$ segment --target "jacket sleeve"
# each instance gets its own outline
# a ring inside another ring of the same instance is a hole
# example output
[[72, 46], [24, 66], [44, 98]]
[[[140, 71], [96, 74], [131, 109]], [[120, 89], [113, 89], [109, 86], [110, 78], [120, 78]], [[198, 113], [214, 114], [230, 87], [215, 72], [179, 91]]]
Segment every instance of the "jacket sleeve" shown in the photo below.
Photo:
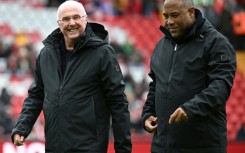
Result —
[[115, 142], [114, 144], [115, 152], [118, 153], [131, 153], [132, 146], [131, 142], [130, 123], [130, 115], [128, 109], [128, 102], [125, 93], [124, 94], [125, 86], [123, 80], [123, 76], [119, 65], [117, 60], [115, 56], [114, 50], [109, 46], [105, 47], [106, 52], [103, 56], [101, 64], [101, 79], [103, 83], [103, 88], [105, 95], [106, 95], [108, 104], [112, 118], [112, 125], [114, 138]]
[[22, 108], [22, 110], [18, 118], [17, 122], [14, 127], [12, 131], [12, 142], [13, 140], [13, 135], [17, 133], [18, 134], [22, 135], [26, 138], [30, 133], [32, 129], [32, 128], [36, 121], [42, 109], [43, 97], [43, 85], [41, 75], [39, 70], [40, 68], [38, 60], [39, 61], [37, 58], [36, 63], [35, 78], [33, 82], [29, 88], [28, 92], [28, 96], [24, 101]]
[[235, 52], [233, 48], [227, 40], [222, 38], [217, 38], [217, 40], [209, 43], [213, 45], [212, 46], [209, 51], [209, 55], [207, 63], [207, 76], [208, 80], [205, 88], [198, 94], [188, 101], [184, 103], [181, 107], [184, 109], [190, 119], [193, 116], [198, 115], [205, 116], [209, 114], [213, 111], [225, 111], [226, 102], [230, 95], [231, 89], [233, 82], [236, 69], [236, 57]]
[[146, 119], [151, 116], [156, 116], [155, 109], [155, 77], [153, 71], [150, 71], [149, 75], [152, 79], [152, 80], [149, 85], [149, 93], [148, 93], [146, 101], [142, 111], [142, 123], [144, 128], [145, 128], [144, 125]]

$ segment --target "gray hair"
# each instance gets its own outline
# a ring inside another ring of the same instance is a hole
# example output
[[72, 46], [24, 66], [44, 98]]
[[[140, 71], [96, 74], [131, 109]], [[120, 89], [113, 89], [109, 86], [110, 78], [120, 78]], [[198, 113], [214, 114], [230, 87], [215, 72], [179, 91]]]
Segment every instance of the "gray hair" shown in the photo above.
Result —
[[194, 4], [193, 0], [182, 0], [183, 4], [187, 7], [191, 7], [195, 5]]
[[[193, 7], [194, 5], [194, 1], [192, 0], [178, 0], [176, 1], [182, 2], [185, 7]], [[167, 1], [172, 1], [170, 0], [165, 0], [164, 3]]]
[[83, 15], [86, 15], [86, 12], [83, 5], [81, 4], [83, 3], [80, 3], [74, 0], [68, 0], [64, 2], [58, 7], [57, 14], [57, 20], [59, 20], [60, 12], [61, 9], [67, 6], [73, 5], [74, 6], [75, 5], [81, 8], [81, 13], [82, 11]]

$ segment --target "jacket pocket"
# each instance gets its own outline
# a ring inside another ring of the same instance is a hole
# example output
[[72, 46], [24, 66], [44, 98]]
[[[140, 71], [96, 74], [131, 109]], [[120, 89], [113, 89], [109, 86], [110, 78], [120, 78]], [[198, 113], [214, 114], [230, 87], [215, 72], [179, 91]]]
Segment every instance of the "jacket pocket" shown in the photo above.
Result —
[[[72, 102], [71, 103], [67, 103], [62, 106], [61, 115], [61, 122], [62, 126], [66, 127], [68, 129], [66, 130], [71, 130], [70, 133], [73, 133], [74, 130], [74, 135], [77, 135], [82, 134], [83, 136], [86, 135], [96, 138], [97, 136], [97, 132], [96, 127], [97, 125], [95, 112], [94, 99], [92, 95], [91, 97], [85, 98], [81, 100]], [[63, 127], [61, 128], [64, 129]]]
[[78, 150], [81, 152], [86, 152], [86, 150], [90, 150], [91, 146], [92, 145], [97, 142], [98, 137], [97, 130], [97, 125], [94, 106], [94, 101], [92, 96], [77, 101], [69, 102], [71, 103], [66, 103], [61, 106], [60, 115], [60, 144], [62, 144], [61, 149], [64, 150]]
[[208, 130], [208, 121], [206, 118], [200, 117], [201, 118], [196, 118], [186, 123], [184, 122], [185, 123], [172, 124], [169, 130], [170, 134], [171, 135], [172, 135], [171, 141], [174, 146], [178, 148], [200, 147], [202, 147], [208, 144], [209, 139], [208, 139], [210, 134]]

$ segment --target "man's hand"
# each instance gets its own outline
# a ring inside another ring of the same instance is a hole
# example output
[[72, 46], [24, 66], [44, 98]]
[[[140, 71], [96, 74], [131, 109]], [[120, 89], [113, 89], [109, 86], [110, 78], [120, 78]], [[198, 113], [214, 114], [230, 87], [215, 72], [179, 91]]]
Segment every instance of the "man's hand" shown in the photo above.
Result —
[[175, 121], [177, 123], [182, 122], [180, 121], [188, 122], [188, 116], [187, 115], [182, 108], [178, 107], [180, 108], [176, 109], [174, 113], [170, 116], [169, 120], [169, 124], [171, 124]]
[[18, 135], [20, 134], [15, 134], [13, 137], [14, 141], [13, 139], [15, 145], [18, 146], [22, 146], [24, 142], [25, 141], [24, 136]]
[[153, 116], [151, 116], [147, 119], [146, 119], [145, 123], [145, 127], [147, 131], [147, 132], [152, 133], [156, 131], [157, 127], [157, 118]]

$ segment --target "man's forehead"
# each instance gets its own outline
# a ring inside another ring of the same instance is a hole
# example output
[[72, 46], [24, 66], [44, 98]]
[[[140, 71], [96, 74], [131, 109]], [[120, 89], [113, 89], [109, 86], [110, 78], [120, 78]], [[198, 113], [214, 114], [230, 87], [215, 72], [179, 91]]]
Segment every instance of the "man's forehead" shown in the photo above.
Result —
[[60, 9], [60, 14], [58, 15], [63, 16], [69, 16], [79, 14], [80, 15], [84, 15], [81, 13], [83, 13], [82, 9], [76, 6], [72, 6], [74, 7], [64, 7]]
[[183, 7], [183, 3], [184, 4], [182, 0], [166, 0], [164, 3], [163, 8], [168, 7], [166, 8], [171, 7]]
[[80, 10], [81, 12], [82, 8], [77, 5], [72, 4], [68, 4], [66, 5], [65, 5], [60, 8], [61, 12], [66, 11], [71, 11], [72, 10], [76, 11]]
[[171, 2], [168, 3], [168, 1], [164, 6], [163, 4], [163, 9], [161, 10], [165, 13], [167, 13], [180, 12], [186, 8], [183, 4], [182, 2], [179, 2], [175, 0], [172, 1], [170, 0]]
[[163, 13], [174, 13], [177, 12], [175, 13], [180, 12], [184, 9], [183, 8], [175, 7], [174, 7], [164, 7], [162, 10]]

